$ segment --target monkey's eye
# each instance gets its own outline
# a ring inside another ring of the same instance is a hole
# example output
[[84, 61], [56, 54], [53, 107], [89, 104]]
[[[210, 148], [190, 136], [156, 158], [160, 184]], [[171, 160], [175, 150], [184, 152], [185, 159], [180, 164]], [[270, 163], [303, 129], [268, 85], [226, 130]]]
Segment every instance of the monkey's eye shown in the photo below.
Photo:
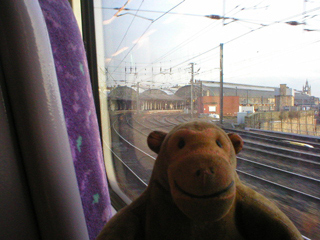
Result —
[[216, 140], [216, 144], [221, 148], [222, 148], [222, 145], [220, 141], [218, 140]]
[[178, 143], [178, 148], [181, 149], [185, 146], [185, 142], [182, 138]]

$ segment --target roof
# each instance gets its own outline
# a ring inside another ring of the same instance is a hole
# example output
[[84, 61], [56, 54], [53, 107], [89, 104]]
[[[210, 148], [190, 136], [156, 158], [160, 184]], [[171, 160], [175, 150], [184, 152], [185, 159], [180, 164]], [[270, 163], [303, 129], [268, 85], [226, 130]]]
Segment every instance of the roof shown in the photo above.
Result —
[[131, 88], [126, 86], [118, 86], [109, 93], [109, 98], [113, 100], [136, 100], [137, 96], [137, 92]]
[[[224, 82], [223, 85], [224, 88], [239, 89], [251, 90], [262, 91], [267, 91], [274, 92], [276, 87], [260, 86], [246, 84], [230, 83]], [[216, 88], [217, 86], [219, 89], [220, 85], [220, 82], [203, 82], [203, 86], [204, 85], [211, 88], [212, 87]]]
[[[201, 87], [195, 84], [193, 85], [194, 93], [194, 97], [197, 98], [198, 96], [202, 96], [207, 95], [207, 91], [209, 91], [209, 95], [211, 96], [215, 96], [214, 92], [209, 88], [205, 86], [202, 86], [202, 94], [200, 94], [201, 89], [199, 88]], [[191, 85], [187, 85], [178, 89], [175, 94], [177, 96], [184, 99], [188, 99], [191, 98]]]
[[[275, 87], [258, 86], [245, 84], [229, 83], [224, 83], [223, 86], [223, 92], [224, 96], [238, 96], [242, 98], [256, 98], [260, 97], [269, 98], [274, 98], [275, 94]], [[210, 89], [213, 94], [213, 96], [220, 95], [220, 82], [203, 82], [203, 85]]]
[[140, 99], [145, 100], [159, 100], [168, 101], [183, 100], [183, 99], [177, 96], [173, 95], [168, 95], [165, 91], [158, 89], [149, 89], [140, 94]]

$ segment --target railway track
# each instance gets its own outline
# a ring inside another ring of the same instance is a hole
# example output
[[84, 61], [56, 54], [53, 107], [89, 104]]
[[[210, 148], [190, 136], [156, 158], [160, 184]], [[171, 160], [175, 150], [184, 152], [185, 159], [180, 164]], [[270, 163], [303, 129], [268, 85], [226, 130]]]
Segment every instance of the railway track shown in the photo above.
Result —
[[[290, 188], [292, 192], [300, 194], [307, 200], [315, 200], [320, 201], [320, 180], [315, 178], [310, 177], [293, 172], [274, 167], [253, 161], [240, 157], [237, 158], [238, 165], [237, 170], [241, 171], [244, 173], [249, 174], [254, 176], [255, 174], [259, 173], [259, 177], [272, 182], [280, 185], [284, 188]], [[291, 187], [294, 186], [294, 188]]]
[[279, 153], [262, 150], [245, 146], [245, 149], [239, 153], [238, 157], [242, 157], [247, 158], [258, 163], [260, 163], [279, 168], [283, 170], [289, 171], [304, 175], [313, 178], [319, 178], [320, 167], [320, 163], [315, 161], [302, 159], [294, 156], [286, 155], [279, 154]]
[[[287, 185], [282, 185], [285, 189], [294, 182], [297, 189], [292, 189], [293, 193], [295, 191], [302, 195], [306, 197], [310, 197], [316, 199], [320, 201], [320, 190], [317, 186], [320, 184], [320, 180], [307, 176], [297, 173], [289, 171], [279, 168], [240, 157], [238, 157], [238, 163], [241, 168], [240, 170], [243, 174], [247, 173], [254, 176], [253, 174], [257, 172], [261, 175], [263, 175], [265, 180], [272, 181], [277, 184], [281, 185], [280, 183], [285, 181]], [[133, 129], [140, 132], [140, 130], [136, 128]], [[172, 124], [172, 120], [168, 123]], [[168, 119], [164, 118], [165, 122]], [[239, 164], [244, 162], [246, 164]]]
[[[310, 153], [302, 153], [307, 155], [301, 155], [302, 158], [293, 159], [286, 148], [281, 154], [270, 150], [271, 147], [266, 149], [265, 142], [260, 150], [254, 143], [250, 146], [248, 139], [246, 143], [249, 152], [259, 149], [258, 155], [273, 159], [273, 161], [265, 162], [261, 156], [257, 162], [257, 159], [250, 159], [238, 156], [238, 166], [237, 171], [242, 180], [250, 186], [259, 191], [264, 190], [263, 194], [277, 202], [285, 213], [290, 216], [294, 211], [303, 212], [308, 212], [308, 206], [312, 206], [320, 210], [320, 191], [319, 186], [320, 180], [315, 177], [319, 177], [319, 173], [311, 176], [307, 175], [310, 169], [319, 168], [318, 155]], [[156, 129], [165, 131], [182, 121], [186, 121], [186, 118], [174, 118], [170, 116], [163, 115], [159, 117], [149, 116], [142, 118], [138, 118], [131, 116], [121, 120], [123, 122], [121, 126], [126, 122], [127, 128], [122, 130], [122, 134], [120, 138], [123, 143], [121, 147], [125, 146], [124, 152], [121, 156], [129, 155], [128, 148], [134, 149], [130, 155], [130, 159], [121, 159], [123, 166], [131, 170], [127, 170], [141, 182], [144, 182], [139, 187], [145, 188], [151, 173], [152, 169], [144, 166], [143, 161], [154, 161], [155, 157], [141, 149], [146, 147], [146, 136], [152, 131]], [[131, 142], [132, 136], [125, 135], [130, 131], [134, 131], [143, 139], [138, 143], [145, 147], [137, 146]], [[305, 168], [302, 172], [296, 172], [297, 168], [292, 165]], [[274, 163], [281, 161], [280, 167]], [[296, 226], [300, 226], [299, 222], [296, 222]], [[301, 204], [307, 207], [300, 207]]]
[[318, 146], [319, 149], [320, 145], [320, 138], [316, 136], [304, 135], [295, 134], [291, 133], [279, 132], [270, 131], [258, 129], [252, 129], [250, 128], [246, 130], [253, 133], [263, 134], [265, 136], [273, 136], [282, 138], [286, 138], [290, 140], [293, 140], [305, 142], [312, 144], [314, 144]]
[[307, 141], [306, 137], [298, 138], [291, 134], [287, 134], [271, 132], [259, 131], [258, 130], [254, 131], [247, 131], [236, 129], [224, 128], [225, 131], [230, 132], [235, 132], [242, 136], [241, 137], [249, 142], [263, 142], [266, 146], [277, 147], [281, 146], [281, 148], [291, 150], [293, 149], [297, 152], [315, 154], [313, 155], [319, 157], [320, 149], [320, 145], [318, 142], [319, 138], [312, 137]]

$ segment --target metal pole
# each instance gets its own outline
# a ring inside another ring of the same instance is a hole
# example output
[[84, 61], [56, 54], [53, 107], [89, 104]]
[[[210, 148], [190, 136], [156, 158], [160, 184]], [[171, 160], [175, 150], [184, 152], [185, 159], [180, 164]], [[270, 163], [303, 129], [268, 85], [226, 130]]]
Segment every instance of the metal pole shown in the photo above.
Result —
[[225, 4], [226, 6], [225, 0], [223, 0], [223, 12], [222, 25], [224, 26], [225, 25], [224, 20], [225, 22]]
[[137, 82], [137, 113], [139, 113], [140, 109], [139, 95], [139, 82]]
[[223, 43], [220, 43], [220, 124], [224, 123], [223, 122]]
[[193, 95], [193, 91], [194, 85], [193, 87], [194, 81], [194, 63], [190, 63], [191, 65], [191, 104], [190, 102], [191, 106], [191, 116], [193, 119], [193, 113], [194, 109], [193, 100], [194, 96]]

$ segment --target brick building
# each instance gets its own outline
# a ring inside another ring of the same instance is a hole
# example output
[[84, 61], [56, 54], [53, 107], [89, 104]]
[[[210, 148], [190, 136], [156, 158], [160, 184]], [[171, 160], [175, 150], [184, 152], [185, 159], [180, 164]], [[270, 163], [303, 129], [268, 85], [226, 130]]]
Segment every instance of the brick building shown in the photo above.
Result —
[[[209, 114], [212, 113], [216, 114], [220, 114], [220, 97], [218, 96], [202, 96], [204, 97], [199, 97], [197, 101], [198, 113], [205, 113]], [[237, 116], [237, 112], [239, 111], [239, 103], [240, 97], [238, 96], [224, 96], [223, 99], [223, 115], [226, 116]]]

